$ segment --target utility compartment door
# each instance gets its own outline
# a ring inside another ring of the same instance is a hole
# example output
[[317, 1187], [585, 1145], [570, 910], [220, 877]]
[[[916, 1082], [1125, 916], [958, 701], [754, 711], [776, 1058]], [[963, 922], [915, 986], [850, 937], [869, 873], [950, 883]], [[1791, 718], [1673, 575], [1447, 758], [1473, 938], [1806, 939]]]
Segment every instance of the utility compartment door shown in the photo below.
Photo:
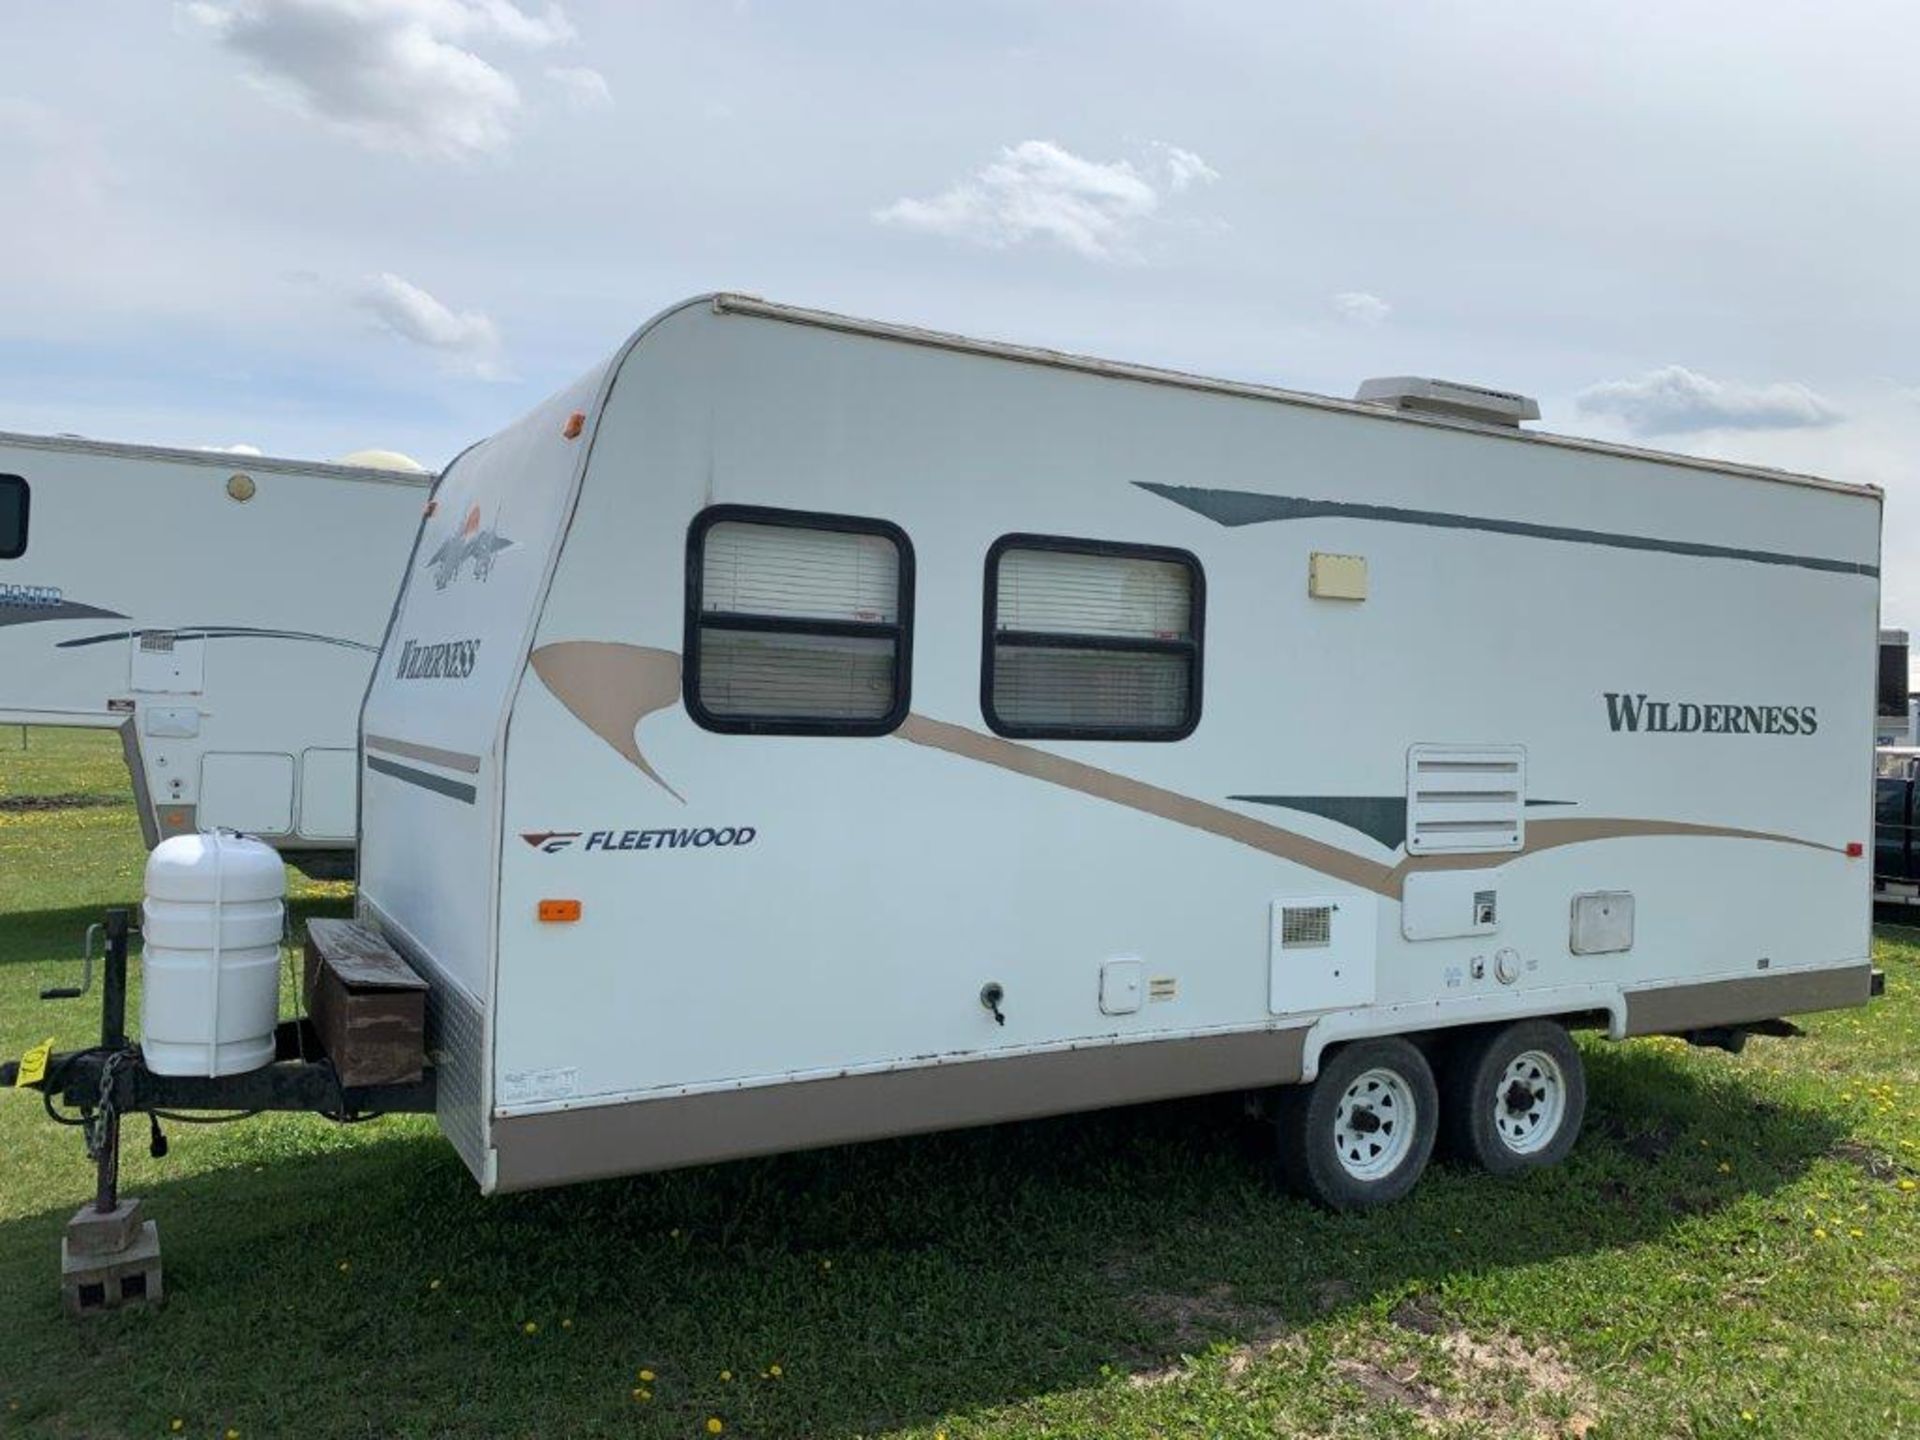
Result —
[[301, 758], [298, 832], [301, 837], [314, 840], [350, 840], [354, 837], [356, 814], [357, 752], [351, 749], [311, 748], [304, 751]]
[[223, 827], [259, 836], [283, 836], [292, 831], [294, 788], [294, 760], [290, 754], [214, 752], [202, 756], [198, 824], [205, 828]]
[[1377, 900], [1372, 895], [1275, 899], [1270, 910], [1270, 1012], [1276, 1015], [1342, 1009], [1369, 1005], [1374, 1002], [1377, 941]]

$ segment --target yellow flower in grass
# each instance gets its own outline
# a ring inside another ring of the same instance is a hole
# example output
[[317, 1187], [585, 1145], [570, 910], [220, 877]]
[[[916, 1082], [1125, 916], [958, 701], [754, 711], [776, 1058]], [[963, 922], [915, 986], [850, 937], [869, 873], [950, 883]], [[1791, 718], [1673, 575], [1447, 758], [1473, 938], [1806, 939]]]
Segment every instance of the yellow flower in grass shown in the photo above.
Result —
[[770, 1366], [768, 1372], [771, 1377], [776, 1378], [780, 1378], [783, 1374], [783, 1370], [781, 1365], [775, 1363]]
[[650, 1384], [655, 1381], [656, 1377], [655, 1373], [649, 1369], [642, 1369], [638, 1372], [638, 1377], [640, 1381]]
[[442, 1287], [442, 1280], [438, 1278], [434, 1278], [429, 1283], [429, 1290], [436, 1291]]
[[731, 1382], [733, 1375], [730, 1369], [724, 1369], [719, 1373], [719, 1377], [722, 1382]]
[[537, 1335], [539, 1328], [538, 1323], [530, 1320], [525, 1322], [522, 1326], [523, 1333], [529, 1336]]
[[1812, 1232], [1815, 1239], [1820, 1240], [1825, 1240], [1828, 1236], [1828, 1232], [1822, 1227], [1816, 1226]]
[[718, 1435], [724, 1432], [725, 1426], [722, 1420], [717, 1417], [709, 1417], [705, 1423], [705, 1428], [708, 1434]]
[[180, 1418], [175, 1418], [170, 1423], [169, 1429], [175, 1433], [181, 1432], [184, 1428], [184, 1420]]
[[644, 1387], [635, 1387], [631, 1393], [633, 1399], [637, 1402], [645, 1403], [652, 1398], [652, 1391]]

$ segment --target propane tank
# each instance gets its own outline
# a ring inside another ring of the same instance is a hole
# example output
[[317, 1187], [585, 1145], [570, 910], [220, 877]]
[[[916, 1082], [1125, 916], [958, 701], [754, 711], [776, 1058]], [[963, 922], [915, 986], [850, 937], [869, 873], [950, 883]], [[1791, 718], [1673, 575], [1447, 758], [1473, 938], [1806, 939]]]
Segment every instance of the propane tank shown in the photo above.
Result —
[[141, 1047], [147, 1070], [160, 1075], [222, 1076], [258, 1069], [273, 1060], [279, 1003], [280, 947], [284, 929], [285, 869], [279, 854], [265, 843], [227, 831], [210, 831], [167, 839], [152, 851], [146, 868], [143, 918]]

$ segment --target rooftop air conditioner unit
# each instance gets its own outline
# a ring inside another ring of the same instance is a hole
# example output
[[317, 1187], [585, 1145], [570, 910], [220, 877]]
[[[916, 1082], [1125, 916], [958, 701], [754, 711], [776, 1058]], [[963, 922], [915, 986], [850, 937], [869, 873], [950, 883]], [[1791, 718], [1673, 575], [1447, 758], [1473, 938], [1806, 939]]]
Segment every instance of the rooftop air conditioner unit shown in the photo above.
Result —
[[1431, 378], [1400, 376], [1369, 379], [1360, 384], [1356, 399], [1405, 412], [1440, 416], [1515, 429], [1524, 421], [1537, 420], [1541, 414], [1536, 400], [1519, 394]]

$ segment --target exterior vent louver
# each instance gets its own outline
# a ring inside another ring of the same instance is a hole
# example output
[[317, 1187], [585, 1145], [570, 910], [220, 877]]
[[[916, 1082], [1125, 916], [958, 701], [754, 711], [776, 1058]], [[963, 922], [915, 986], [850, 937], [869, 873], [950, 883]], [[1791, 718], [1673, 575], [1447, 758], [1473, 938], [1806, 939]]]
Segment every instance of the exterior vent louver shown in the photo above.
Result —
[[1407, 778], [1408, 827], [1407, 850], [1412, 854], [1518, 851], [1524, 844], [1525, 796], [1525, 753], [1522, 747], [1448, 747], [1420, 745], [1409, 750]]
[[1329, 905], [1299, 906], [1283, 907], [1281, 927], [1281, 949], [1323, 948], [1331, 944], [1333, 907]]

